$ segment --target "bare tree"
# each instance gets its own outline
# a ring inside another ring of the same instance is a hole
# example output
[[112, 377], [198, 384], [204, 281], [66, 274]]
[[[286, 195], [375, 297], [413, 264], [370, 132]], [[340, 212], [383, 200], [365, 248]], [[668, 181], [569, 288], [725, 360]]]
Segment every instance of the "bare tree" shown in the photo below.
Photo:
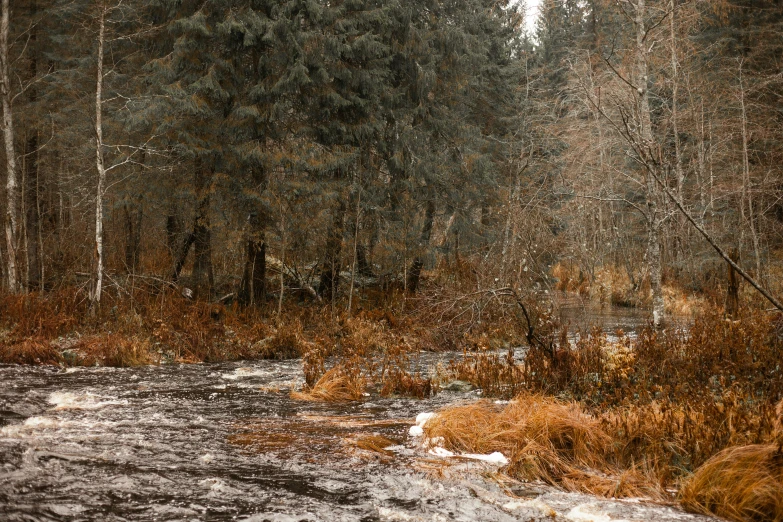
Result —
[[20, 290], [17, 259], [19, 220], [17, 173], [16, 156], [14, 145], [14, 135], [9, 72], [9, 59], [8, 46], [10, 9], [9, 0], [2, 0], [2, 13], [0, 17], [0, 101], [3, 113], [2, 123], [6, 160], [7, 179], [6, 183], [7, 197], [6, 222], [5, 224], [8, 290], [14, 294]]

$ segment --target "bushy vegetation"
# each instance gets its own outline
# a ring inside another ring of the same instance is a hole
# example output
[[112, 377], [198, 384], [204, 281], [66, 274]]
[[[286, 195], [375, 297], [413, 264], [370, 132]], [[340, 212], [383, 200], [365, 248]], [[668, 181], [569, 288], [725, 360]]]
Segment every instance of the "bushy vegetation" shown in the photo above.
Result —
[[682, 485], [680, 497], [687, 508], [739, 520], [780, 520], [781, 462], [781, 414], [783, 391], [781, 322], [776, 314], [766, 314], [758, 309], [746, 311], [736, 318], [726, 318], [721, 310], [710, 306], [688, 326], [663, 330], [647, 327], [633, 338], [621, 332], [611, 338], [596, 329], [571, 338], [557, 323], [542, 332], [548, 342], [530, 346], [521, 364], [514, 357], [478, 352], [450, 365], [453, 376], [480, 385], [486, 394], [513, 399], [510, 405], [501, 408], [488, 402], [445, 410], [426, 428], [431, 437], [443, 437], [449, 447], [466, 452], [501, 451], [511, 458], [507, 471], [518, 478], [543, 480], [565, 488], [612, 496], [648, 496], [661, 499]]

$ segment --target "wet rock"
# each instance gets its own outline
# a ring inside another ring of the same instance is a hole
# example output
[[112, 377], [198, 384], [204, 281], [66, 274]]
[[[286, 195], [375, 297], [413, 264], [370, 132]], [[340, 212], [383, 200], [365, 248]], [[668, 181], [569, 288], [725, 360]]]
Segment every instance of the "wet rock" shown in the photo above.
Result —
[[466, 393], [474, 390], [475, 388], [472, 384], [466, 381], [458, 380], [454, 380], [440, 387], [442, 391], [447, 391], [457, 393]]

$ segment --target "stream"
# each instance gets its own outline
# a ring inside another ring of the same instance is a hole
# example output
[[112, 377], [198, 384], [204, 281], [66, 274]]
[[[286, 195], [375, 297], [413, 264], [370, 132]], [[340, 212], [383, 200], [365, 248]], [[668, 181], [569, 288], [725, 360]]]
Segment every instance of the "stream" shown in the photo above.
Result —
[[[0, 521], [175, 521], [230, 520], [292, 522], [297, 521], [622, 521], [694, 521], [711, 519], [688, 514], [673, 506], [661, 506], [637, 500], [609, 500], [565, 492], [540, 484], [524, 484], [503, 480], [496, 472], [499, 464], [430, 455], [409, 432], [417, 414], [481, 396], [479, 391], [444, 391], [426, 400], [369, 396], [363, 402], [347, 404], [326, 404], [291, 400], [290, 389], [302, 385], [301, 360], [152, 366], [126, 369], [37, 367], [0, 365]], [[362, 449], [357, 442], [371, 435], [382, 435], [394, 443], [382, 452]], [[458, 354], [422, 354], [419, 363], [431, 367]]]

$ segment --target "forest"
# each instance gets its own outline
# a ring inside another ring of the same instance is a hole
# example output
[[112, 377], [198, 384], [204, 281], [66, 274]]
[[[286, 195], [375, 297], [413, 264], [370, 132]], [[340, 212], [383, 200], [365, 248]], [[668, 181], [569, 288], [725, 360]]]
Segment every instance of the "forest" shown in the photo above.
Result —
[[[367, 400], [420, 400], [438, 412], [418, 419], [406, 439], [382, 422], [373, 433], [352, 434], [352, 449], [385, 460], [411, 440], [439, 457], [501, 454], [502, 490], [513, 480], [606, 498], [639, 497], [695, 513], [738, 521], [783, 521], [783, 3], [779, 0], [541, 0], [534, 29], [529, 29], [525, 1], [488, 0], [0, 0], [0, 102], [2, 106], [0, 286], [0, 372], [159, 367], [188, 364], [298, 364], [292, 380], [257, 388], [291, 408], [347, 408]], [[246, 427], [223, 437], [234, 445], [272, 453], [271, 434]], [[0, 494], [0, 511], [27, 520], [29, 497], [0, 474], [14, 494]], [[0, 456], [16, 463], [16, 450], [4, 450], [3, 439], [17, 441], [2, 412], [22, 415], [0, 391]], [[563, 316], [559, 308], [577, 300], [587, 312], [580, 322]], [[636, 322], [603, 327], [599, 320], [608, 313], [634, 316]], [[34, 382], [38, 374], [6, 374], [7, 382]], [[463, 388], [475, 394], [437, 402]]]

